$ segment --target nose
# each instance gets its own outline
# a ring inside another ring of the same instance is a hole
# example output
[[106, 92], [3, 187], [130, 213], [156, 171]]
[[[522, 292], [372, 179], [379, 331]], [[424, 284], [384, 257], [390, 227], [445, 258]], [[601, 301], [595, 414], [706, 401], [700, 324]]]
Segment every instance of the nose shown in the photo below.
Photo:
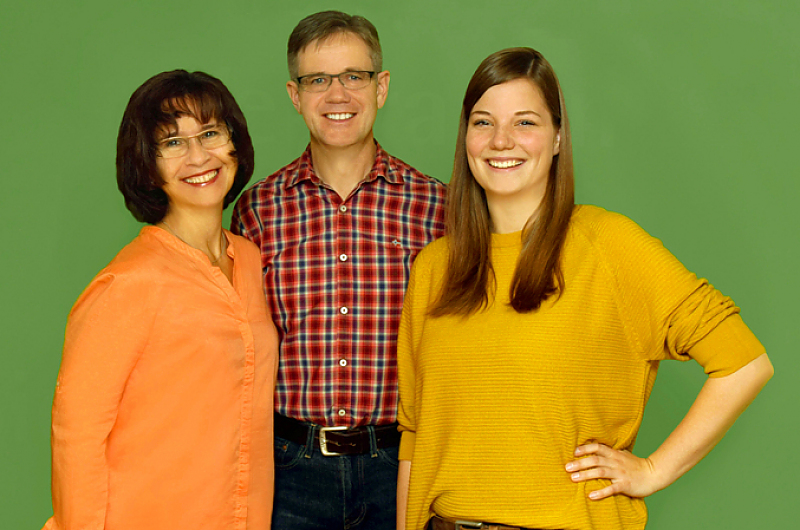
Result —
[[494, 130], [491, 140], [491, 145], [492, 149], [500, 151], [501, 150], [507, 150], [513, 148], [515, 144], [511, 132], [504, 126], [498, 125]]
[[338, 77], [334, 77], [331, 82], [331, 84], [326, 92], [326, 101], [340, 103], [349, 101], [350, 97], [349, 92]]
[[191, 138], [188, 143], [188, 151], [186, 155], [186, 159], [188, 163], [196, 165], [202, 165], [211, 157], [205, 147], [202, 146], [198, 138]]

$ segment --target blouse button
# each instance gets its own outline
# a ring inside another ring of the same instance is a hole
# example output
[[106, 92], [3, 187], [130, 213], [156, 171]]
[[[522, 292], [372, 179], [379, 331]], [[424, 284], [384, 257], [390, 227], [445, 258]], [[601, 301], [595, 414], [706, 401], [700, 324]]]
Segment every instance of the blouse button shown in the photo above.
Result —
[[346, 359], [342, 359], [339, 361], [339, 365], [343, 367], [347, 366], [347, 361]]
[[342, 315], [344, 315], [348, 314], [349, 311], [347, 307], [341, 307], [340, 310], [339, 310]]
[[339, 210], [339, 211], [343, 213], [347, 211], [347, 207], [344, 205], [340, 205]]
[[345, 409], [339, 409], [338, 411], [338, 415], [341, 417], [345, 416], [346, 414], [346, 413]]
[[345, 253], [339, 255], [339, 260], [343, 262], [347, 261], [348, 257]]

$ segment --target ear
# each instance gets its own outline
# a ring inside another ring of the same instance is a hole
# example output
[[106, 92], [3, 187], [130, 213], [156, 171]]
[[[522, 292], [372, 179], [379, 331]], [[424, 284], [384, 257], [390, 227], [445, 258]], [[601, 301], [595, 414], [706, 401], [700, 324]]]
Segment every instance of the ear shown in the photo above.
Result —
[[291, 100], [293, 105], [299, 114], [301, 112], [300, 108], [299, 95], [299, 88], [296, 82], [291, 80], [286, 83], [287, 92]]
[[377, 97], [378, 109], [382, 108], [385, 103], [388, 92], [389, 85], [390, 79], [390, 72], [385, 70], [384, 71], [377, 73]]
[[559, 154], [560, 150], [561, 131], [559, 130], [556, 134], [554, 139], [553, 154], [554, 156]]

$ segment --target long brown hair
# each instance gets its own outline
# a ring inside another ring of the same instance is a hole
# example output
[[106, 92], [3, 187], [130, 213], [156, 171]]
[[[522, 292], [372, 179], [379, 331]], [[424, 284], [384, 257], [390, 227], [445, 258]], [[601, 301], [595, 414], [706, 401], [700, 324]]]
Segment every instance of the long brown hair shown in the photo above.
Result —
[[453, 174], [448, 187], [446, 222], [449, 245], [449, 260], [441, 292], [430, 313], [433, 317], [448, 314], [468, 315], [488, 305], [488, 288], [494, 288], [494, 273], [491, 261], [491, 221], [484, 191], [475, 180], [469, 168], [466, 151], [466, 139], [469, 116], [475, 104], [490, 87], [520, 78], [529, 79], [539, 88], [552, 117], [554, 125], [560, 137], [559, 152], [553, 159], [542, 203], [526, 224], [522, 237], [522, 248], [510, 289], [510, 305], [519, 313], [536, 310], [547, 298], [565, 289], [560, 263], [560, 256], [574, 206], [574, 183], [571, 141], [568, 119], [560, 84], [551, 66], [540, 53], [530, 48], [509, 48], [492, 54], [482, 62], [472, 77], [465, 94], [457, 139]]

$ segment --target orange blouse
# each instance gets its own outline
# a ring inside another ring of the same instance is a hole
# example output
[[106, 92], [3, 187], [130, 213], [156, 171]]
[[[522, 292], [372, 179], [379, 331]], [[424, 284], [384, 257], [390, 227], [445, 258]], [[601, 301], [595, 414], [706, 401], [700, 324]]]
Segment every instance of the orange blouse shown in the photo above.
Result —
[[54, 514], [44, 529], [55, 530], [266, 529], [270, 527], [273, 491], [273, 393], [277, 362], [277, 335], [266, 308], [258, 249], [250, 241], [226, 231], [228, 255], [233, 259], [233, 284], [200, 252], [157, 227], [148, 226], [98, 274], [77, 301], [68, 318], [62, 362], [58, 378], [52, 414], [52, 491]]

